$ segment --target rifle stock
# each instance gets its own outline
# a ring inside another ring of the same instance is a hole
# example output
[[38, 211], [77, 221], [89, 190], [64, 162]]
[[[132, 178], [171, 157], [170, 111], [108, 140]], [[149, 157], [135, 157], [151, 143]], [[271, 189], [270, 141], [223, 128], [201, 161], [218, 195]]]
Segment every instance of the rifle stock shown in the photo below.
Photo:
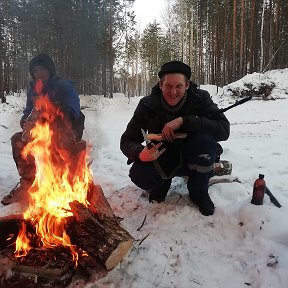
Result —
[[[248, 97], [238, 100], [233, 104], [225, 108], [220, 109], [211, 115], [208, 115], [208, 118], [213, 119], [213, 117], [214, 117], [228, 110], [244, 103], [252, 99], [252, 96], [248, 96]], [[148, 140], [153, 141], [163, 141], [163, 138], [161, 134], [149, 133], [147, 136]], [[182, 139], [187, 137], [187, 133], [179, 133], [175, 134], [176, 139]]]

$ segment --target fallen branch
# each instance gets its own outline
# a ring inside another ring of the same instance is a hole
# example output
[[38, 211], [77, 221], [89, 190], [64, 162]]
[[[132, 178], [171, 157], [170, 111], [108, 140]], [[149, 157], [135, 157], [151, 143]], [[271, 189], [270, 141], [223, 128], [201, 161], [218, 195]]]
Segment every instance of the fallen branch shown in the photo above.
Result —
[[147, 214], [146, 214], [143, 221], [141, 225], [137, 230], [138, 231], [140, 231], [144, 225], [147, 217]]
[[230, 176], [230, 174], [227, 178], [227, 176], [215, 176], [209, 179], [209, 186], [211, 186], [215, 184], [226, 183], [230, 183], [234, 182], [241, 183], [241, 181], [237, 178], [239, 177]]
[[146, 239], [147, 239], [150, 234], [149, 232], [139, 243], [138, 245], [140, 246], [144, 241]]

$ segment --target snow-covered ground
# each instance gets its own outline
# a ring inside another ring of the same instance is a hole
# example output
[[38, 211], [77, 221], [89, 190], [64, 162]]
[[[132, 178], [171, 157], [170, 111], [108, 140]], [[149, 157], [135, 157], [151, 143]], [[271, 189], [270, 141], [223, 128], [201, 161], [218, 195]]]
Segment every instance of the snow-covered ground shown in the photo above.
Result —
[[[94, 182], [101, 185], [108, 200], [116, 215], [124, 218], [122, 224], [136, 240], [140, 240], [149, 235], [141, 244], [137, 241], [129, 253], [120, 264], [101, 279], [95, 282], [95, 274], [86, 282], [82, 280], [74, 280], [69, 287], [101, 288], [128, 287], [147, 288], [160, 287], [192, 288], [196, 287], [215, 288], [239, 288], [243, 287], [264, 288], [286, 288], [288, 284], [288, 189], [285, 184], [288, 179], [288, 119], [287, 115], [288, 97], [288, 69], [267, 72], [264, 76], [249, 75], [230, 85], [242, 88], [245, 82], [268, 79], [276, 84], [272, 95], [278, 99], [268, 101], [252, 100], [225, 113], [231, 123], [231, 134], [229, 140], [221, 143], [224, 149], [223, 160], [229, 160], [233, 165], [232, 176], [236, 176], [242, 182], [225, 183], [212, 185], [208, 191], [216, 207], [215, 215], [208, 217], [202, 216], [194, 205], [189, 201], [184, 179], [174, 178], [166, 202], [159, 204], [150, 204], [142, 190], [131, 183], [128, 175], [129, 167], [126, 163], [126, 159], [119, 149], [119, 140], [140, 98], [134, 97], [129, 100], [122, 95], [116, 94], [114, 99], [107, 99], [97, 96], [82, 96], [81, 102], [86, 119], [86, 126], [84, 137], [93, 147], [91, 153]], [[19, 122], [26, 97], [14, 95], [7, 98], [8, 104], [0, 104], [0, 130], [1, 134], [0, 149], [0, 198], [9, 192], [18, 181], [18, 176], [11, 153], [10, 137], [20, 129]], [[251, 205], [253, 183], [260, 173], [264, 174], [267, 186], [284, 207], [276, 208], [266, 194], [263, 206]], [[222, 108], [233, 104], [235, 100], [227, 96], [224, 90], [220, 89], [216, 95], [216, 86], [202, 86], [210, 92], [214, 101]], [[17, 210], [17, 204], [0, 208], [0, 215], [8, 214], [12, 209]], [[141, 230], [137, 231], [146, 215], [147, 219]]]

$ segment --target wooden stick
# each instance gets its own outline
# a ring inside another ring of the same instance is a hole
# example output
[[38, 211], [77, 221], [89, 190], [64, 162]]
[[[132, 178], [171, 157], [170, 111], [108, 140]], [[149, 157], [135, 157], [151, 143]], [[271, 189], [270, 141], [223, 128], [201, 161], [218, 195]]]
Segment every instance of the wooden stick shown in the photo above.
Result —
[[[158, 134], [151, 133], [147, 134], [147, 136], [148, 140], [152, 140], [160, 142], [161, 141], [163, 141], [163, 138], [161, 134]], [[187, 137], [187, 133], [179, 133], [175, 134], [175, 139], [183, 139]]]

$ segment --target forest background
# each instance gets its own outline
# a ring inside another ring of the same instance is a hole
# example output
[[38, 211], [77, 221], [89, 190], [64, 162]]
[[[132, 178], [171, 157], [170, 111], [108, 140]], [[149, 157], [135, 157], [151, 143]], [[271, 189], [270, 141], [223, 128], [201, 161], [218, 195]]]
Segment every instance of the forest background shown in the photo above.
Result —
[[257, 72], [288, 67], [288, 0], [166, 0], [166, 6], [161, 14], [161, 21], [149, 23], [141, 32], [137, 25], [132, 0], [1, 0], [0, 5], [0, 97], [3, 104], [6, 100], [6, 95], [21, 91], [27, 87], [29, 59], [39, 53], [48, 53], [55, 61], [60, 75], [73, 80], [80, 94], [87, 95], [95, 94], [113, 98], [113, 93], [120, 92], [129, 97], [149, 94], [151, 87], [158, 81], [157, 73], [162, 63], [172, 60], [180, 60], [192, 66], [193, 81], [199, 84], [211, 84], [223, 86], [236, 80], [249, 73]]

